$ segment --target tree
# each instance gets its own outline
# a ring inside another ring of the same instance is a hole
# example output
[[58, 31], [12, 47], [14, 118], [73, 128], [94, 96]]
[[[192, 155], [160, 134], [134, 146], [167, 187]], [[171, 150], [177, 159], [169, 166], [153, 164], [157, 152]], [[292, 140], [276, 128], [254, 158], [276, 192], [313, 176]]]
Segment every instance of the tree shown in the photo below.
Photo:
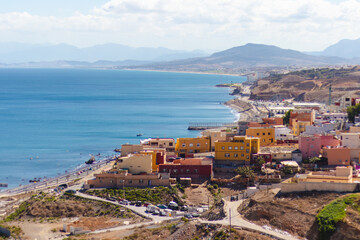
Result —
[[290, 120], [290, 115], [292, 111], [293, 110], [290, 110], [286, 112], [283, 118], [283, 123], [284, 125], [288, 125]]
[[360, 113], [360, 104], [356, 104], [355, 106], [349, 106], [347, 109], [348, 118], [350, 122], [354, 122], [355, 120], [355, 116], [359, 115]]
[[318, 157], [313, 157], [309, 158], [309, 163], [311, 164], [315, 164], [321, 161], [322, 160]]
[[255, 175], [253, 170], [248, 166], [241, 166], [243, 167], [238, 167], [236, 170], [237, 174], [238, 174], [242, 177], [244, 178], [248, 178], [252, 180], [254, 179]]

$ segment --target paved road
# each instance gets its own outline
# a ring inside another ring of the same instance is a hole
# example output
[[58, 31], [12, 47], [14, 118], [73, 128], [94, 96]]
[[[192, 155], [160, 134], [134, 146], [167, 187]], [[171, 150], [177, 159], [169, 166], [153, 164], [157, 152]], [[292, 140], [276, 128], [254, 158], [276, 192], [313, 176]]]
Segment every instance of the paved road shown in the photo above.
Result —
[[231, 211], [231, 226], [244, 228], [245, 229], [253, 230], [258, 232], [263, 233], [276, 238], [286, 240], [293, 240], [298, 239], [294, 237], [294, 236], [281, 234], [278, 230], [274, 230], [266, 229], [260, 226], [250, 222], [242, 218], [240, 214], [237, 210], [240, 205], [244, 200], [232, 201], [228, 201], [224, 199], [225, 204], [224, 205], [224, 210], [226, 214], [226, 216], [224, 219], [216, 221], [204, 221], [200, 220], [200, 222], [207, 223], [217, 224], [228, 225], [230, 224], [230, 220], [229, 216]]
[[78, 192], [75, 195], [85, 198], [95, 200], [107, 202], [124, 207], [125, 208], [129, 209], [140, 216], [150, 219], [153, 223], [159, 223], [163, 221], [177, 219], [183, 217], [181, 216], [175, 217], [171, 217], [155, 215], [149, 214], [144, 211], [146, 211], [146, 207], [140, 206], [142, 207], [138, 207], [130, 205], [124, 205], [120, 204], [117, 202], [110, 201], [99, 197], [93, 196], [86, 194]]
[[100, 169], [110, 163], [114, 159], [108, 158], [99, 161], [91, 165], [86, 165], [82, 167], [53, 178], [46, 179], [36, 183], [32, 183], [3, 191], [0, 192], [0, 197], [7, 197], [21, 194], [33, 191], [42, 191], [47, 189], [56, 187], [61, 184], [68, 183], [77, 179], [81, 178], [81, 179], [93, 174], [95, 171]]

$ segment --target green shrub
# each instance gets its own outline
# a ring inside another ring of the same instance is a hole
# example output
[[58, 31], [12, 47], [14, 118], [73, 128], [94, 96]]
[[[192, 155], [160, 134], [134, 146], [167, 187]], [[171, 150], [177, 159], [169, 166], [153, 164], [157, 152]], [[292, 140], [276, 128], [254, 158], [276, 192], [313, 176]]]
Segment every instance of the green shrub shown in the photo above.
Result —
[[[316, 217], [317, 222], [319, 225], [319, 231], [320, 239], [329, 239], [331, 235], [335, 232], [336, 228], [336, 224], [340, 221], [342, 221], [346, 216], [346, 209], [347, 205], [353, 205], [355, 200], [359, 199], [359, 195], [353, 194], [352, 194], [343, 198], [334, 200], [323, 208]], [[357, 207], [357, 204], [355, 204], [354, 207]]]

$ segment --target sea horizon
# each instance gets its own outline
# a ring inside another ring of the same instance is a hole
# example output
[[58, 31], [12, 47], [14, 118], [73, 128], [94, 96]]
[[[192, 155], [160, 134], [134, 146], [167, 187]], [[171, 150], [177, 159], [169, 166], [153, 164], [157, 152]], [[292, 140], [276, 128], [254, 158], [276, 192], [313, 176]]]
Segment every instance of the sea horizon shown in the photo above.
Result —
[[[236, 120], [236, 113], [222, 103], [232, 98], [229, 94], [229, 89], [215, 87], [216, 84], [245, 81], [244, 77], [226, 75], [145, 71], [94, 69], [0, 69], [0, 81], [3, 87], [0, 92], [0, 124], [3, 134], [0, 150], [1, 163], [0, 176], [0, 183], [8, 183], [10, 188], [23, 184], [28, 184], [30, 179], [56, 176], [83, 164], [91, 155], [97, 155], [98, 159], [115, 154], [114, 149], [125, 143], [139, 143], [140, 139], [154, 137], [195, 137], [201, 133], [187, 130], [187, 125], [191, 122], [231, 122]], [[140, 138], [135, 135], [143, 134]]]

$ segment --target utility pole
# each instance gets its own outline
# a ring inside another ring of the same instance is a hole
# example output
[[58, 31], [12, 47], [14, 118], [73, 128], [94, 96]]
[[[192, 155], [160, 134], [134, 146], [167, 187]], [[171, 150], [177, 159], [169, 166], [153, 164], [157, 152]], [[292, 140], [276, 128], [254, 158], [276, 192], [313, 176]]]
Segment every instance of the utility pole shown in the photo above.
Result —
[[330, 83], [329, 90], [329, 98], [328, 105], [331, 106], [331, 94], [332, 90], [332, 86]]
[[230, 237], [231, 235], [231, 208], [229, 208], [229, 223], [230, 228], [229, 231], [230, 229], [229, 233]]

